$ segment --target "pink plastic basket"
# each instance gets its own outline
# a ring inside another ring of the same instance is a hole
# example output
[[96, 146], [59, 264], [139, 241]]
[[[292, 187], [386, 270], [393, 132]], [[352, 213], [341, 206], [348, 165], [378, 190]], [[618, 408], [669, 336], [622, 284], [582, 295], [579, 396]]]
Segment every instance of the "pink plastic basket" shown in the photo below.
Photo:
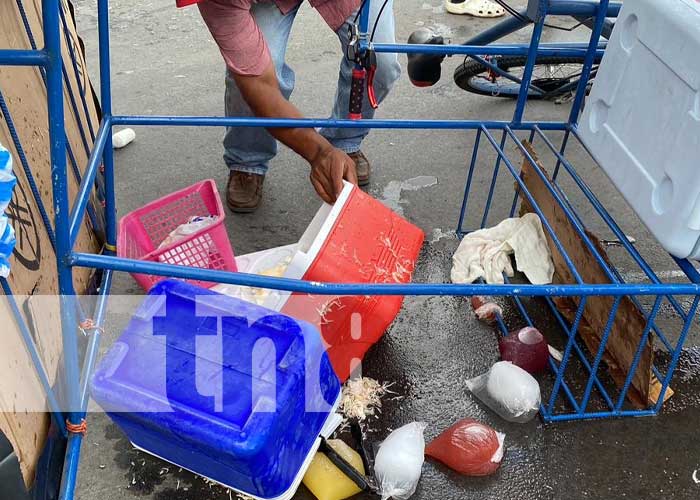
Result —
[[[237, 270], [233, 251], [223, 224], [224, 216], [223, 207], [213, 180], [206, 180], [166, 196], [130, 213], [122, 218], [119, 225], [117, 252], [120, 257], [194, 267], [233, 271]], [[214, 223], [188, 236], [162, 248], [158, 248], [173, 230], [197, 216], [212, 216], [216, 219]], [[131, 274], [143, 289], [147, 291], [164, 277], [139, 274]], [[190, 281], [197, 286], [210, 287], [215, 283]]]

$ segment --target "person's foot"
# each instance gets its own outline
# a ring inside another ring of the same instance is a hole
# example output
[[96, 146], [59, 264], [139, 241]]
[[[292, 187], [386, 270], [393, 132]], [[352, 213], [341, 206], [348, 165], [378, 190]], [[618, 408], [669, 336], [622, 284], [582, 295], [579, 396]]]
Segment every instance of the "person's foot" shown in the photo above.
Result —
[[445, 0], [445, 7], [448, 12], [454, 14], [467, 14], [475, 17], [488, 18], [499, 17], [505, 15], [505, 10], [501, 5], [489, 0]]
[[265, 175], [261, 175], [234, 170], [230, 172], [227, 188], [227, 205], [232, 212], [241, 213], [249, 213], [256, 210], [260, 203], [262, 198], [262, 189]]
[[353, 161], [355, 163], [359, 186], [365, 186], [369, 184], [370, 178], [370, 164], [368, 160], [362, 151], [358, 151], [354, 153], [349, 153], [348, 155]]

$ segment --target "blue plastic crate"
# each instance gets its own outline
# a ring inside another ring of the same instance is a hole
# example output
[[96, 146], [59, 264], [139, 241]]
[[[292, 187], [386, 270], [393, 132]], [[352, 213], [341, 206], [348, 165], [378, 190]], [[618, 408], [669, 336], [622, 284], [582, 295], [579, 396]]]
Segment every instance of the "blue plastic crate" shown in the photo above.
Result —
[[105, 356], [92, 378], [92, 396], [124, 431], [135, 446], [183, 467], [240, 491], [262, 498], [274, 498], [285, 494], [294, 484], [340, 394], [340, 384], [324, 351], [318, 330], [314, 326], [246, 302], [178, 281], [163, 281], [153, 288], [119, 339]]

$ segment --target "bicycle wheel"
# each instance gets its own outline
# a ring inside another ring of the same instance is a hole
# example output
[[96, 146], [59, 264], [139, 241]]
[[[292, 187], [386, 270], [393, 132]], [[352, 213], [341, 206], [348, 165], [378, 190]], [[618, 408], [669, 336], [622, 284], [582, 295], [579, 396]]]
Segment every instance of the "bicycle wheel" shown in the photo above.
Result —
[[[582, 57], [566, 57], [544, 56], [538, 58], [535, 65], [530, 89], [528, 95], [530, 99], [549, 99], [558, 97], [571, 90], [575, 90], [578, 81], [580, 77], [583, 63]], [[520, 91], [520, 84], [516, 82], [497, 74], [474, 59], [467, 59], [464, 63], [457, 67], [454, 74], [455, 83], [461, 88], [469, 92], [481, 95], [510, 98], [516, 98]], [[489, 60], [494, 63], [502, 70], [521, 80], [527, 59], [527, 56], [497, 56]], [[592, 74], [594, 76], [597, 66], [593, 67]]]

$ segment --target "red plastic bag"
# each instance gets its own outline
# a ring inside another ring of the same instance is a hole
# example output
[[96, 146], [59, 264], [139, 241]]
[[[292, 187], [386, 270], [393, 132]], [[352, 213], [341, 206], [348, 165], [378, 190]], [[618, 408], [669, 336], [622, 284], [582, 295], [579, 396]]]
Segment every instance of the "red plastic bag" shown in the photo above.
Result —
[[530, 327], [526, 327], [516, 332], [512, 332], [508, 335], [499, 339], [499, 349], [502, 361], [509, 361], [530, 373], [538, 373], [544, 371], [548, 368], [549, 354], [547, 343], [544, 337], [536, 328]]
[[426, 448], [425, 454], [443, 463], [454, 470], [464, 475], [473, 476], [485, 476], [493, 473], [499, 468], [504, 452], [504, 434], [497, 432], [492, 428], [473, 419], [462, 419], [436, 437]]

